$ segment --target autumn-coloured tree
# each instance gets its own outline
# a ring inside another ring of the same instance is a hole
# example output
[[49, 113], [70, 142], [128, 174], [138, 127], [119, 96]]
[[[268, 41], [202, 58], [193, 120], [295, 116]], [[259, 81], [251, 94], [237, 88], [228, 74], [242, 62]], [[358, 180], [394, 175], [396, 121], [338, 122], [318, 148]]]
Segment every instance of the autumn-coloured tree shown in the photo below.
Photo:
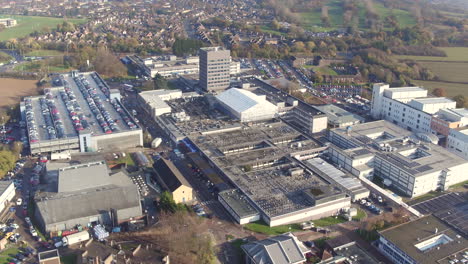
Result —
[[432, 93], [434, 96], [441, 97], [446, 97], [447, 95], [447, 93], [445, 89], [443, 88], [438, 88], [434, 89]]

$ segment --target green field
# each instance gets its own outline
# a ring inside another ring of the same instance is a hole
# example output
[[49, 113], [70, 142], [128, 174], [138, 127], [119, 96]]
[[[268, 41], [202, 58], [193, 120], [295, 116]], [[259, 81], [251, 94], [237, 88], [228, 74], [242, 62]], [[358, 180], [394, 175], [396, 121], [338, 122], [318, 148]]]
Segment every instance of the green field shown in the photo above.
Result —
[[38, 57], [59, 56], [63, 56], [64, 54], [63, 52], [55, 50], [36, 50], [29, 52], [23, 55], [25, 56], [32, 57]]
[[423, 56], [416, 56], [400, 55], [394, 56], [398, 59], [409, 59], [417, 61], [434, 61], [455, 62], [468, 62], [468, 47], [443, 47], [438, 49], [445, 51], [448, 57]]
[[268, 25], [261, 25], [260, 28], [264, 33], [280, 36], [286, 35], [286, 33], [275, 30]]
[[72, 70], [70, 69], [72, 68], [67, 68], [59, 65], [53, 66], [54, 65], [45, 66], [45, 65], [44, 61], [35, 61], [27, 62], [20, 64], [16, 65], [14, 69], [16, 71], [34, 72], [38, 72], [42, 69], [46, 69], [49, 73], [56, 72], [64, 72]]
[[0, 18], [12, 18], [17, 20], [18, 25], [14, 27], [6, 29], [0, 33], [0, 41], [4, 41], [8, 40], [27, 36], [35, 31], [40, 31], [47, 27], [52, 28], [66, 20], [72, 23], [77, 24], [83, 23], [87, 20], [83, 19], [69, 19], [48, 17], [30, 16], [4, 15], [0, 15]]
[[468, 63], [458, 62], [438, 62], [427, 61], [423, 62], [420, 62], [420, 64], [429, 69], [438, 77], [440, 81], [445, 81], [463, 83], [468, 83]]
[[324, 75], [337, 75], [337, 73], [332, 69], [327, 66], [322, 66], [322, 67], [311, 65], [305, 65], [304, 68], [311, 69], [317, 73]]
[[[321, 14], [321, 9], [311, 11], [298, 13], [302, 19], [301, 22], [305, 29], [317, 32], [328, 31], [344, 27], [343, 16], [344, 12], [343, 7], [343, 1], [337, 0], [325, 2], [328, 7], [328, 13], [330, 20], [331, 27], [322, 27]], [[397, 9], [392, 9], [386, 8], [383, 4], [373, 1], [373, 5], [376, 11], [380, 16], [381, 20], [388, 16], [393, 15], [396, 17], [401, 27], [411, 26], [416, 24], [416, 20], [411, 13], [405, 10]], [[365, 17], [366, 15], [364, 3], [359, 4], [359, 28], [362, 30], [366, 30], [365, 23]]]
[[435, 81], [429, 81], [413, 80], [413, 83], [419, 86], [421, 86], [429, 90], [429, 92], [430, 92], [436, 88], [443, 88], [446, 90], [447, 94], [448, 97], [452, 97], [458, 95], [463, 95], [468, 96], [468, 84], [456, 83], [439, 82]]
[[423, 56], [408, 56], [402, 55], [394, 56], [398, 59], [410, 59], [418, 62], [425, 67], [431, 70], [440, 80], [438, 81], [430, 81], [412, 80], [417, 85], [422, 86], [430, 91], [436, 88], [444, 88], [447, 92], [448, 97], [452, 97], [460, 94], [468, 96], [468, 47], [446, 47], [438, 49], [446, 51], [447, 57]]

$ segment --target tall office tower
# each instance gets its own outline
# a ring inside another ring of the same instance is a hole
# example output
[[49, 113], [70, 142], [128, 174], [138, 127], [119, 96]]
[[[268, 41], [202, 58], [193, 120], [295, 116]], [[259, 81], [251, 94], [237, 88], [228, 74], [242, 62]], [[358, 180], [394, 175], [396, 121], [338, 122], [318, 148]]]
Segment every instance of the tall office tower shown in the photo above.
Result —
[[224, 90], [228, 88], [230, 83], [230, 50], [226, 50], [220, 47], [209, 47], [205, 48], [201, 48], [200, 51], [199, 67], [199, 72], [200, 86], [206, 91], [220, 91]]

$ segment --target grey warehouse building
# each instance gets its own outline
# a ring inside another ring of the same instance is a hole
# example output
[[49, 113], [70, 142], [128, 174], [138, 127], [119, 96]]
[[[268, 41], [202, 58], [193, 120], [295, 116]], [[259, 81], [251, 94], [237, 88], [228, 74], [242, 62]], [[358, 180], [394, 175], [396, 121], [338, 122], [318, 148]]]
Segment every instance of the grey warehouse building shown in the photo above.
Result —
[[140, 201], [140, 195], [136, 186], [124, 171], [120, 171], [115, 173], [110, 173], [104, 161], [95, 162], [59, 168], [58, 171], [57, 192], [45, 192], [37, 193], [35, 197], [36, 206], [35, 217], [42, 229], [47, 232], [64, 230], [73, 228], [78, 225], [86, 226], [90, 223], [97, 222], [107, 225], [116, 225], [131, 220], [141, 218], [142, 212]]

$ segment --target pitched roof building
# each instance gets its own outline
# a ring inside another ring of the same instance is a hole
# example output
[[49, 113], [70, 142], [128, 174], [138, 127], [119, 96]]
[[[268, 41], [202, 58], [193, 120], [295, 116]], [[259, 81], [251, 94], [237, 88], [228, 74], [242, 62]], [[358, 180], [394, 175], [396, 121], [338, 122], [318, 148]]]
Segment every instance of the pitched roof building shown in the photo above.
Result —
[[311, 252], [291, 233], [287, 233], [281, 235], [265, 239], [266, 240], [257, 241], [243, 245], [242, 248], [246, 254], [246, 264], [268, 264], [272, 263], [293, 264], [306, 263], [305, 253]]
[[173, 195], [173, 198], [176, 203], [187, 203], [193, 201], [192, 187], [181, 173], [171, 161], [161, 158], [154, 163], [153, 167], [156, 173], [156, 180], [168, 191]]
[[[94, 222], [98, 222], [104, 224], [116, 224], [143, 216], [140, 201], [140, 194], [136, 186], [125, 173], [119, 172], [111, 174], [108, 170], [104, 161], [101, 161], [60, 168], [58, 174], [58, 192], [48, 192], [38, 193], [35, 197], [36, 206], [35, 217], [44, 231], [58, 231], [73, 228], [77, 225], [85, 226], [89, 223]], [[119, 200], [114, 198], [119, 196]]]

